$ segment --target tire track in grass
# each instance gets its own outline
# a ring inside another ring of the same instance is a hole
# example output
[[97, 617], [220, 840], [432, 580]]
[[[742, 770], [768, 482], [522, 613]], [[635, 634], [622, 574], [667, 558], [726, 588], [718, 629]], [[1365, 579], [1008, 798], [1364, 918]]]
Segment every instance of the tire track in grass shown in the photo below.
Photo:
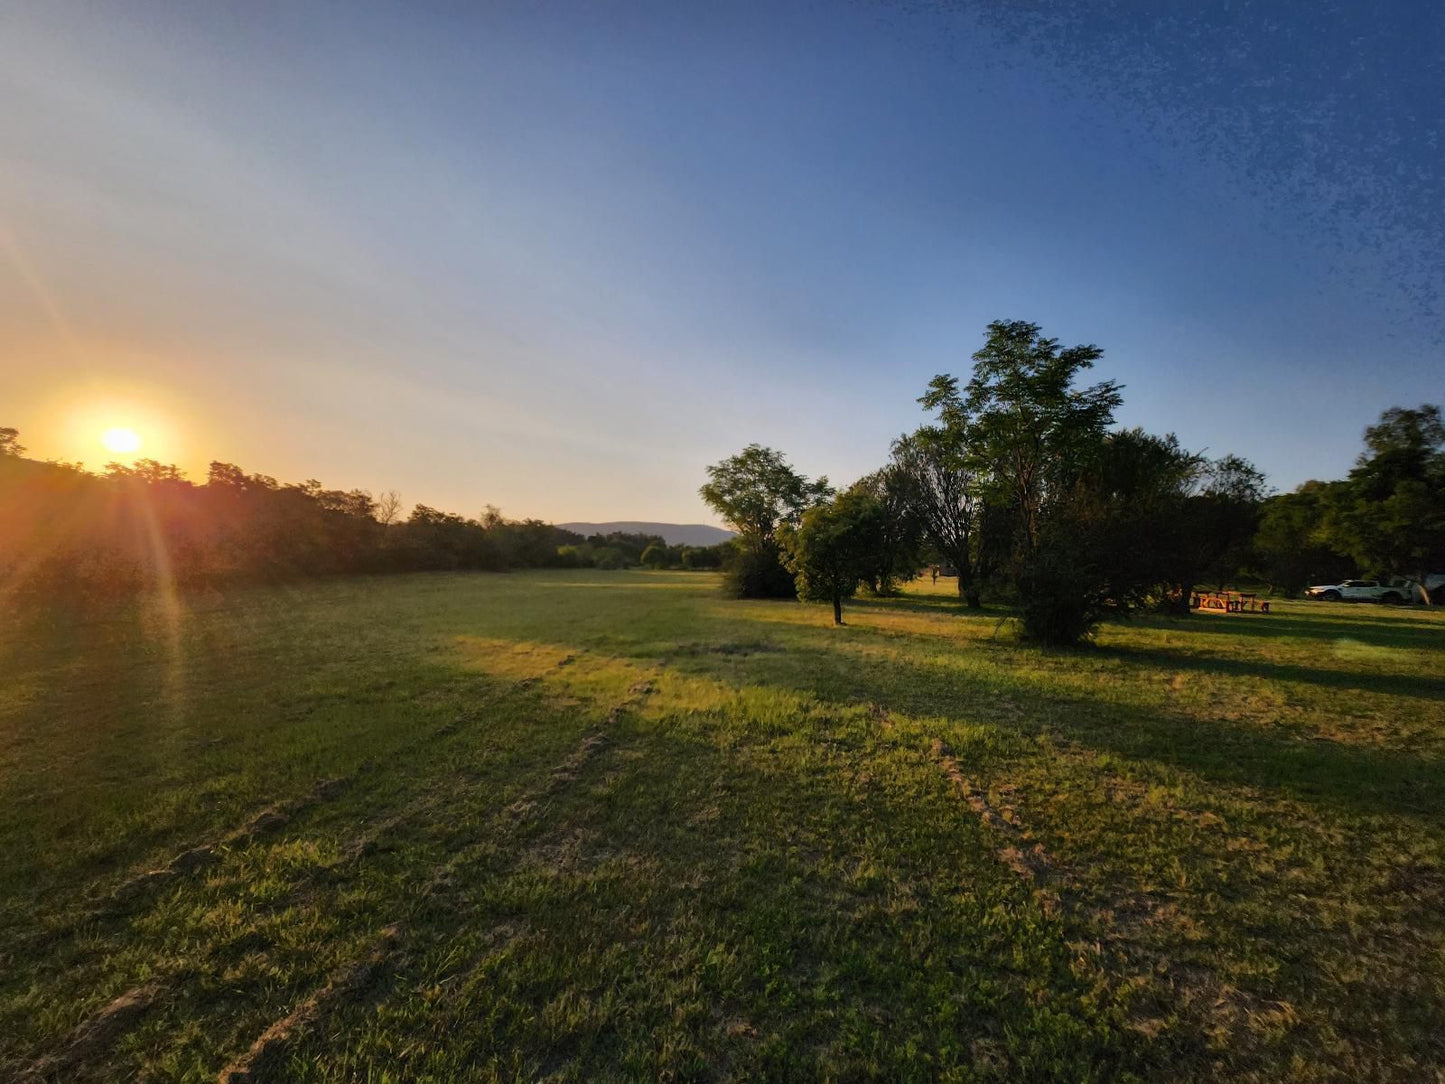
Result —
[[[341, 794], [355, 782], [359, 774], [320, 781], [303, 794], [285, 802], [270, 804], [251, 816], [244, 825], [215, 840], [185, 849], [163, 866], [133, 875], [111, 892], [103, 902], [62, 925], [35, 932], [22, 946], [33, 950], [72, 936], [90, 923], [118, 920], [134, 913], [154, 888], [178, 884], [181, 878], [214, 865], [230, 853], [273, 836], [300, 815]], [[19, 1061], [20, 1075], [55, 1074], [104, 1053], [146, 1010], [166, 1000], [194, 969], [186, 967], [160, 974], [124, 994], [77, 1025], [58, 1052], [43, 1055], [27, 1065]], [[315, 867], [296, 880], [279, 904], [284, 906], [294, 902], [319, 881], [334, 878], [375, 852], [382, 838], [441, 804], [444, 796], [432, 790], [362, 832], [341, 848], [338, 859]], [[428, 732], [409, 744], [403, 753], [412, 754], [460, 731], [476, 714], [470, 711]]]
[[168, 983], [160, 981], [139, 986], [121, 995], [75, 1028], [58, 1051], [37, 1060], [17, 1073], [15, 1079], [19, 1081], [42, 1081], [52, 1079], [80, 1080], [88, 1062], [98, 1054], [104, 1053], [115, 1041], [132, 1027], [168, 993]]
[[[56, 1053], [43, 1055], [21, 1070], [19, 1079], [41, 1079], [79, 1072], [115, 1045], [149, 1010], [175, 994], [177, 988], [194, 975], [194, 968], [186, 967], [156, 977], [120, 997], [81, 1023]], [[341, 968], [318, 993], [266, 1030], [247, 1053], [223, 1071], [222, 1079], [238, 1081], [261, 1079], [298, 1032], [312, 1026], [323, 1008], [383, 965], [391, 967], [381, 949], [400, 940], [399, 927], [387, 927], [380, 946], [364, 957], [363, 964]], [[128, 902], [140, 898], [145, 889], [207, 866], [233, 846], [244, 846], [258, 841], [288, 825], [293, 817], [342, 792], [356, 777], [323, 781], [291, 802], [266, 807], [243, 826], [215, 843], [187, 849], [160, 871], [149, 871], [132, 879], [139, 886], [117, 895]], [[335, 861], [314, 867], [293, 883], [280, 904], [292, 903], [315, 884], [360, 863], [375, 852], [383, 837], [442, 805], [442, 797], [433, 790], [355, 836]], [[599, 728], [584, 735], [570, 752], [549, 770], [545, 783], [505, 809], [498, 822], [502, 835], [511, 827], [532, 819], [543, 803], [577, 780], [585, 767], [610, 743]], [[498, 838], [495, 834], [485, 842], [462, 850], [421, 878], [420, 899], [431, 900], [445, 895], [454, 884], [457, 871]], [[651, 681], [639, 681], [629, 689], [627, 698], [608, 711], [604, 725], [615, 723], [622, 713], [639, 705], [654, 689]], [[457, 732], [464, 719], [455, 719], [413, 743], [411, 750]], [[113, 896], [110, 908], [97, 917], [113, 917], [129, 908], [116, 908]], [[572, 663], [575, 654], [549, 669], [549, 673]], [[524, 853], [519, 850], [510, 865], [517, 865]]]
[[243, 1055], [223, 1068], [218, 1075], [219, 1084], [252, 1084], [279, 1077], [287, 1054], [306, 1033], [324, 1023], [325, 1016], [335, 1002], [354, 999], [368, 990], [382, 973], [399, 965], [398, 953], [405, 940], [402, 926], [394, 923], [384, 928], [373, 947], [362, 956], [347, 963], [332, 972], [325, 985], [307, 997], [286, 1015], [271, 1025], [257, 1038]]
[[[481, 852], [492, 850], [499, 843], [515, 843], [523, 825], [539, 820], [549, 803], [577, 782], [602, 751], [614, 746], [600, 729], [586, 732], [570, 752], [549, 770], [545, 782], [505, 808], [494, 820], [495, 830], [482, 842], [461, 850], [420, 879], [417, 907], [435, 909], [451, 918], [450, 922], [413, 929], [409, 941], [420, 956], [425, 946], [444, 943], [467, 921], [467, 909], [449, 904], [449, 897], [459, 890], [459, 872], [471, 864]], [[299, 1031], [319, 1031], [320, 1012], [309, 1007], [318, 1001], [325, 1005], [349, 1001], [348, 993], [334, 980], [270, 1028], [252, 1045], [250, 1053], [220, 1072], [219, 1084], [249, 1084], [271, 1078], [265, 1074]], [[498, 922], [485, 934], [482, 954], [446, 981], [462, 983], [526, 932], [525, 923]], [[615, 724], [624, 712], [635, 709], [655, 690], [651, 680], [635, 682], [626, 699], [608, 711], [604, 725]], [[504, 863], [489, 872], [495, 877], [504, 877], [521, 867], [536, 848], [514, 847]], [[404, 970], [406, 960], [379, 958], [375, 951], [367, 958], [374, 969]], [[543, 837], [559, 837], [563, 825], [557, 823]], [[259, 1064], [252, 1054], [264, 1048]]]
[[[1087, 936], [1068, 942], [1076, 954], [1076, 966], [1098, 980], [1127, 989], [1147, 984], [1153, 989], [1158, 978], [1165, 976], [1172, 1006], [1187, 1015], [1202, 1035], [1229, 1034], [1231, 1047], [1247, 1032], [1251, 1018], [1288, 1020], [1293, 1010], [1285, 1003], [1264, 1001], [1223, 981], [1211, 967], [1182, 963], [1143, 941], [1147, 928], [1167, 924], [1177, 918], [1177, 908], [1152, 893], [1135, 887], [1104, 889], [1110, 895], [1103, 907], [1091, 903], [1084, 889], [1087, 870], [1062, 862], [1035, 839], [1011, 807], [997, 807], [967, 777], [946, 742], [933, 738], [930, 747], [931, 756], [978, 819], [1005, 843], [994, 851], [998, 860], [1012, 870], [1028, 887], [1044, 913]], [[1166, 1028], [1164, 1018], [1134, 1014], [1125, 1022], [1129, 1028], [1151, 1039]]]
[[269, 804], [252, 815], [245, 824], [211, 841], [194, 845], [178, 853], [163, 865], [135, 873], [110, 890], [99, 902], [85, 907], [60, 921], [16, 938], [13, 946], [30, 951], [51, 946], [74, 936], [90, 924], [117, 921], [131, 914], [155, 891], [216, 864], [228, 853], [273, 835], [290, 824], [292, 820], [338, 795], [352, 784], [356, 777], [352, 775], [320, 780], [304, 794], [280, 803]]
[[[360, 772], [316, 782], [309, 791], [281, 803], [269, 803], [257, 810], [242, 826], [212, 840], [191, 845], [160, 866], [136, 872], [105, 893], [102, 899], [63, 921], [21, 937], [15, 943], [20, 947], [33, 950], [72, 937], [90, 923], [113, 921], [134, 912], [153, 891], [179, 883], [180, 879], [212, 866], [230, 852], [287, 828], [290, 822], [342, 793], [374, 766], [365, 761]], [[462, 714], [428, 731], [392, 753], [391, 767], [438, 742], [458, 734], [475, 716], [475, 711]]]

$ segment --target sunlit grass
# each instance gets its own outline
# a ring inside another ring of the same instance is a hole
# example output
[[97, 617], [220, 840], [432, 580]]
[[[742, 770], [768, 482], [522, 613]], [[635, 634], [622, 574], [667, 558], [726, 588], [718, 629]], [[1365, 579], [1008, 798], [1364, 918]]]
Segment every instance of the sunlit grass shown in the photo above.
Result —
[[[170, 640], [144, 636], [145, 608], [36, 616], [0, 634], [0, 784], [9, 814], [0, 826], [0, 913], [7, 965], [0, 980], [0, 1071], [62, 1049], [71, 1030], [124, 991], [155, 988], [155, 1003], [88, 1063], [116, 1075], [210, 1080], [273, 1024], [328, 989], [396, 923], [399, 939], [366, 985], [322, 1000], [279, 1054], [282, 1075], [303, 1079], [1000, 1078], [1429, 1078], [1445, 1065], [1436, 1030], [1445, 1012], [1445, 802], [1443, 618], [1432, 611], [1282, 603], [1271, 616], [1149, 618], [1103, 628], [1094, 647], [1048, 653], [1018, 643], [1004, 612], [960, 612], [947, 582], [915, 585], [902, 600], [858, 599], [837, 629], [825, 607], [725, 601], [708, 575], [585, 572], [391, 578], [188, 598]], [[269, 805], [288, 818], [261, 834], [235, 835]], [[218, 841], [192, 869], [175, 856]], [[317, 779], [342, 780], [317, 799]]]

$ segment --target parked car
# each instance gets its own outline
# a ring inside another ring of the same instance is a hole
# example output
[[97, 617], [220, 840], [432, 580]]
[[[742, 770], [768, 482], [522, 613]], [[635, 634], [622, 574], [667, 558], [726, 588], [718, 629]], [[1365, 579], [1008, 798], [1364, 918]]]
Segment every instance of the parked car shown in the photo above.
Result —
[[1348, 580], [1333, 584], [1307, 587], [1304, 593], [1306, 598], [1328, 601], [1368, 601], [1398, 604], [1413, 599], [1417, 592], [1412, 581], [1397, 577], [1388, 581], [1366, 580]]

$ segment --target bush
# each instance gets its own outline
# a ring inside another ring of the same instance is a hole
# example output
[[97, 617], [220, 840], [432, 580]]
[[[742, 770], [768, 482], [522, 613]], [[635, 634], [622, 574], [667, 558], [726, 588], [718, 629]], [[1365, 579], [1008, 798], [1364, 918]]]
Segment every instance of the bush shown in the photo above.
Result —
[[768, 598], [794, 599], [797, 595], [794, 576], [783, 564], [780, 552], [775, 546], [757, 545], [740, 545], [724, 564], [723, 592], [732, 597], [761, 599]]
[[1071, 646], [1091, 637], [1108, 610], [1107, 590], [1101, 579], [1081, 562], [1064, 553], [1044, 551], [1037, 554], [1017, 580], [1020, 596], [1020, 618], [1024, 639], [1049, 646]]

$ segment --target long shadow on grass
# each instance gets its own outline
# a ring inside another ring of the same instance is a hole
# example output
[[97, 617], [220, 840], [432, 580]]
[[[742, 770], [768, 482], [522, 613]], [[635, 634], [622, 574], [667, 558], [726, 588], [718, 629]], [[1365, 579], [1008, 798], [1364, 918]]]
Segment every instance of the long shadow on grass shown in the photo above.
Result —
[[1104, 646], [1093, 649], [1099, 654], [1132, 665], [1151, 665], [1166, 669], [1189, 670], [1219, 675], [1311, 684], [1348, 692], [1361, 692], [1439, 700], [1445, 700], [1445, 680], [1422, 675], [1341, 671], [1173, 651], [1167, 649], [1129, 648]]
[[1330, 614], [1299, 616], [1288, 614], [1253, 615], [1223, 615], [1205, 614], [1186, 618], [1148, 617], [1136, 618], [1134, 624], [1147, 628], [1213, 635], [1246, 636], [1265, 640], [1299, 638], [1333, 642], [1349, 640], [1385, 648], [1436, 649], [1445, 647], [1445, 623], [1406, 618], [1375, 616], [1347, 617]]
[[976, 617], [990, 615], [1001, 616], [1004, 611], [966, 609], [962, 600], [952, 595], [905, 595], [878, 597], [861, 596], [847, 601], [848, 608], [881, 611], [898, 611], [946, 615], [953, 614], [960, 617]]
[[[1274, 790], [1301, 800], [1360, 813], [1392, 813], [1445, 822], [1445, 766], [1438, 761], [1388, 749], [1341, 744], [1282, 726], [1266, 730], [1230, 720], [1204, 722], [1178, 712], [1084, 696], [1059, 688], [1046, 670], [1024, 670], [1027, 660], [999, 658], [1000, 666], [970, 672], [941, 662], [875, 658], [825, 644], [788, 646], [783, 652], [754, 656], [741, 665], [727, 658], [700, 654], [675, 660], [676, 669], [733, 685], [775, 686], [841, 706], [875, 703], [917, 717], [939, 716], [997, 725], [1003, 730], [1032, 735], [1048, 732], [1093, 748], [1136, 759], [1151, 760], [1222, 783]], [[962, 650], [991, 650], [976, 643]]]

